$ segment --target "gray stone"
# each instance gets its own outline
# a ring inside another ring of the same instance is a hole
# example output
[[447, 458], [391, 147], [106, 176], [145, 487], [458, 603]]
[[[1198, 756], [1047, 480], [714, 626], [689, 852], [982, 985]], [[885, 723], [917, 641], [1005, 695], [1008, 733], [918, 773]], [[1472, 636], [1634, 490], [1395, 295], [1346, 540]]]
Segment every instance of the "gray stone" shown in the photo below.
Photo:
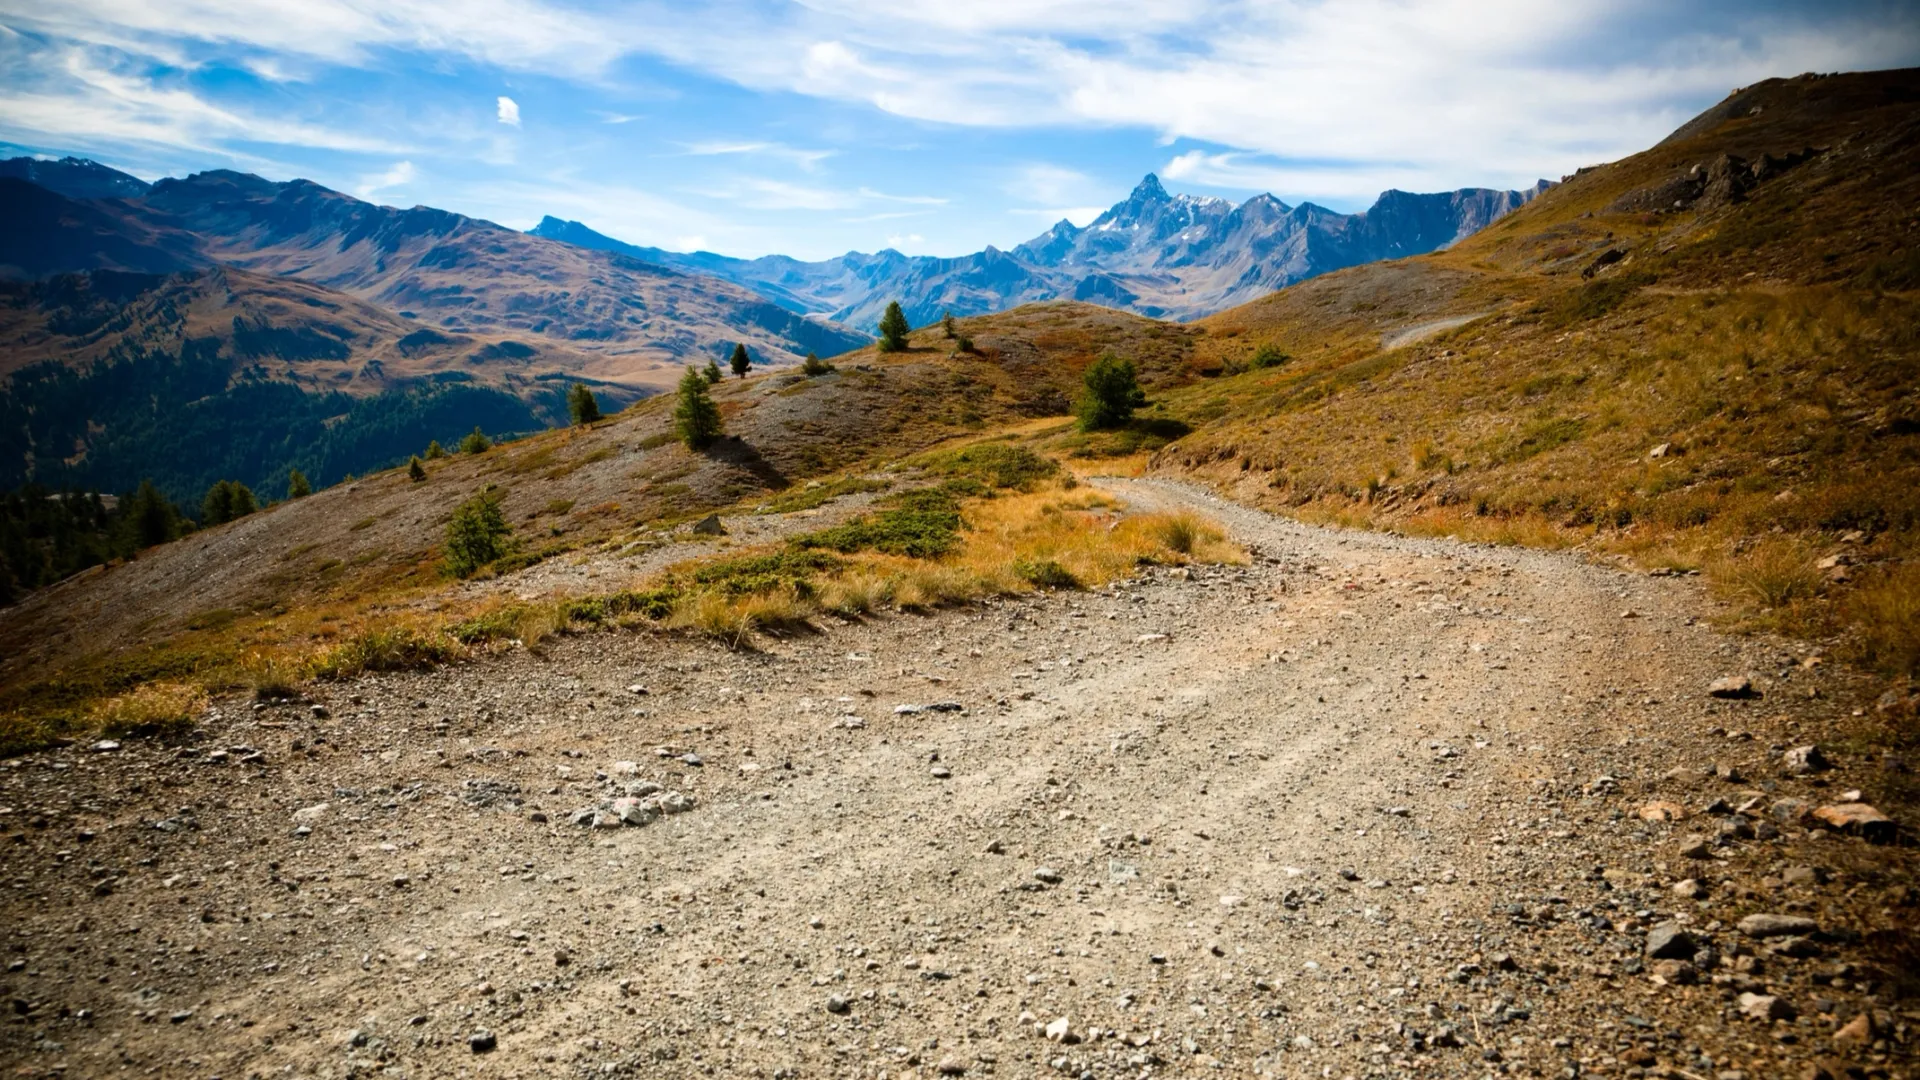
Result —
[[1708, 838], [1696, 835], [1692, 835], [1682, 839], [1679, 848], [1679, 854], [1686, 858], [1703, 860], [1711, 858], [1711, 848]]
[[833, 995], [828, 997], [825, 1003], [825, 1008], [828, 1013], [836, 1015], [844, 1015], [850, 1012], [851, 1005], [847, 999], [838, 995]]
[[1647, 936], [1645, 950], [1647, 956], [1656, 959], [1690, 959], [1698, 949], [1698, 943], [1686, 930], [1676, 923], [1668, 922], [1657, 925], [1650, 930]]
[[1751, 679], [1745, 676], [1726, 676], [1713, 681], [1708, 688], [1709, 696], [1722, 699], [1743, 699], [1757, 696], [1753, 688]]
[[1788, 1003], [1777, 996], [1743, 992], [1737, 998], [1737, 1008], [1742, 1015], [1754, 1019], [1765, 1021], [1793, 1019], [1797, 1011]]
[[1777, 799], [1769, 806], [1769, 812], [1773, 819], [1780, 824], [1797, 825], [1804, 821], [1811, 811], [1811, 805], [1804, 800], [1794, 799]]
[[1818, 924], [1812, 919], [1800, 916], [1765, 913], [1756, 913], [1742, 918], [1737, 925], [1740, 932], [1751, 937], [1760, 938], [1780, 936], [1812, 934], [1818, 932]]
[[489, 1030], [483, 1028], [475, 1031], [468, 1038], [468, 1044], [471, 1051], [476, 1054], [490, 1053], [498, 1046], [496, 1036]]
[[1032, 876], [1036, 881], [1055, 886], [1063, 881], [1063, 876], [1058, 870], [1045, 866], [1040, 866], [1033, 871]]
[[1830, 764], [1817, 745], [1807, 745], [1787, 750], [1783, 756], [1782, 763], [1788, 773], [1795, 775], [1807, 775], [1830, 768]]

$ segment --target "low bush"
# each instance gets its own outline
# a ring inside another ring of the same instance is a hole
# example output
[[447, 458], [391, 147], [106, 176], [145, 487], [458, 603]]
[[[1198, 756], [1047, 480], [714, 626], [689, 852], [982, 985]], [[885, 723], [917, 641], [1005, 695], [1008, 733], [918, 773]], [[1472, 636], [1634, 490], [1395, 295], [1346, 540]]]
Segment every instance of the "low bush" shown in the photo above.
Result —
[[854, 519], [839, 526], [797, 538], [793, 543], [801, 549], [823, 548], [847, 554], [868, 551], [919, 558], [933, 558], [946, 554], [957, 546], [962, 522], [957, 501], [946, 491], [922, 489], [895, 496], [889, 509]]

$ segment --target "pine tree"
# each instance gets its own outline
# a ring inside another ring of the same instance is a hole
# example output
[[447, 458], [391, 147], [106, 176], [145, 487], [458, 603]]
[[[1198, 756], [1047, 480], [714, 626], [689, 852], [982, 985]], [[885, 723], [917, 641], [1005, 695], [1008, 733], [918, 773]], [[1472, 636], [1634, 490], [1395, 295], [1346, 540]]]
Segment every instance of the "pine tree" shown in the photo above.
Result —
[[570, 412], [574, 423], [581, 426], [590, 425], [601, 419], [601, 413], [595, 397], [585, 384], [575, 383], [569, 392], [568, 400]]
[[835, 370], [832, 364], [819, 358], [816, 353], [810, 351], [804, 360], [801, 368], [802, 374], [812, 377], [828, 374]]
[[751, 369], [751, 359], [744, 344], [737, 343], [730, 359], [730, 365], [732, 370], [737, 377], [744, 379]]
[[894, 352], [905, 351], [908, 347], [908, 336], [911, 329], [901, 308], [898, 301], [890, 301], [878, 325], [880, 335], [879, 352]]
[[703, 375], [709, 385], [716, 385], [720, 383], [723, 377], [721, 370], [716, 361], [709, 359], [703, 370]]
[[954, 318], [950, 310], [943, 312], [942, 319], [942, 325], [947, 339], [953, 339], [957, 337], [956, 327]]
[[313, 492], [307, 477], [297, 468], [290, 470], [287, 498], [291, 500], [308, 496]]
[[179, 535], [180, 527], [179, 515], [174, 506], [159, 493], [150, 480], [143, 480], [127, 508], [123, 519], [128, 531], [128, 539], [134, 551], [174, 540]]
[[232, 519], [237, 519], [253, 513], [259, 508], [253, 492], [243, 484], [236, 481], [231, 483], [231, 497]]
[[433, 460], [448, 457], [448, 453], [437, 440], [431, 440], [425, 452], [424, 457], [428, 460]]
[[408, 470], [409, 479], [413, 482], [423, 482], [429, 477], [420, 458], [416, 456], [411, 458]]
[[1129, 421], [1134, 410], [1145, 403], [1145, 395], [1138, 383], [1134, 364], [1108, 351], [1088, 368], [1083, 379], [1084, 389], [1075, 409], [1082, 430], [1090, 430], [1121, 427]]
[[255, 512], [258, 508], [254, 494], [245, 485], [235, 481], [220, 480], [210, 487], [202, 502], [202, 527], [208, 527], [235, 520]]
[[458, 506], [447, 528], [444, 556], [445, 568], [456, 577], [466, 578], [507, 552], [507, 541], [511, 531], [500, 508], [500, 494], [490, 487]]
[[700, 450], [709, 445], [722, 433], [722, 422], [718, 407], [708, 394], [709, 382], [699, 371], [689, 367], [679, 384], [677, 406], [674, 413], [676, 435], [691, 449]]
[[480, 454], [491, 448], [492, 444], [477, 425], [471, 432], [463, 438], [460, 444], [460, 450], [465, 453], [472, 454]]
[[201, 527], [211, 527], [234, 519], [233, 496], [232, 486], [227, 480], [219, 480], [212, 485], [203, 497], [201, 508]]

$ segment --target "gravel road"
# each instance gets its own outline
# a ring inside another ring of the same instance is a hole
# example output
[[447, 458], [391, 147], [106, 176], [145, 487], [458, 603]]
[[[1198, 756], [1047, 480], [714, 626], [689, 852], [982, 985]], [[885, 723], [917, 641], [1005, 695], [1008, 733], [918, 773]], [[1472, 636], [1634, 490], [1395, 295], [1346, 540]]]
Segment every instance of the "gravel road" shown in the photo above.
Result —
[[[1811, 828], [1805, 813], [1859, 787], [1872, 803], [1888, 763], [1838, 749], [1857, 687], [1796, 645], [1718, 635], [1697, 584], [1592, 566], [1571, 556], [1304, 527], [1165, 482], [1103, 481], [1138, 509], [1196, 506], [1257, 554], [1251, 567], [1154, 569], [1124, 586], [838, 625], [743, 652], [658, 634], [598, 633], [438, 671], [324, 685], [308, 703], [227, 702], [194, 745], [50, 750], [0, 766], [9, 1013], [0, 1055], [23, 1075], [297, 1076], [1668, 1076], [1913, 1075], [1913, 1003], [1891, 943], [1913, 922], [1912, 849]], [[1819, 743], [1830, 768], [1795, 777], [1782, 754]], [[1750, 676], [1759, 697], [1710, 699], [1708, 684], [1726, 675]]]

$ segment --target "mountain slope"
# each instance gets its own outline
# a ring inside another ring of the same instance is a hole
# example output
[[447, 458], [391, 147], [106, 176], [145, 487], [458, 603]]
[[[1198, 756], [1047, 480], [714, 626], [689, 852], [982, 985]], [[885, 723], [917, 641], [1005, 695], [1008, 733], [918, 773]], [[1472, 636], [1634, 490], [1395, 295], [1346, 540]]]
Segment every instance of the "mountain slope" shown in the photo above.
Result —
[[1427, 196], [1389, 190], [1363, 214], [1343, 215], [1309, 204], [1294, 208], [1264, 194], [1237, 206], [1222, 199], [1169, 194], [1151, 173], [1128, 197], [1083, 229], [1063, 220], [1046, 233], [1005, 252], [993, 248], [958, 258], [855, 253], [811, 264], [779, 255], [744, 261], [704, 252], [683, 254], [625, 244], [578, 223], [545, 217], [532, 234], [736, 281], [796, 312], [821, 314], [862, 328], [876, 323], [887, 302], [899, 299], [912, 323], [925, 326], [947, 311], [970, 316], [1041, 300], [1066, 298], [1098, 303], [1154, 317], [1195, 318], [1312, 276], [1359, 263], [1432, 251], [1471, 234], [1546, 189], [1546, 182], [1524, 192], [1471, 189]]
[[1498, 223], [1443, 252], [1326, 275], [1200, 322], [1199, 363], [1219, 372], [1243, 371], [1262, 345], [1292, 357], [1286, 365], [1217, 379], [1166, 395], [1168, 412], [1198, 429], [1154, 458], [1156, 471], [1207, 478], [1245, 501], [1343, 521], [1608, 550], [1653, 564], [1703, 569], [1761, 625], [1842, 636], [1864, 660], [1896, 672], [1919, 669], [1920, 411], [1920, 223], [1920, 72], [1771, 80], [1740, 92], [1649, 151], [1581, 173]]
[[[103, 272], [0, 285], [0, 339], [12, 344], [0, 357], [0, 489], [35, 483], [114, 491], [151, 478], [169, 496], [190, 504], [215, 480], [229, 477], [270, 492], [284, 489], [288, 470], [296, 467], [321, 484], [403, 459], [434, 437], [450, 442], [478, 424], [495, 433], [532, 430], [567, 421], [563, 392], [592, 359], [555, 343], [451, 334], [419, 327], [382, 309], [314, 284], [218, 267], [166, 276]], [[594, 387], [610, 410], [640, 397], [631, 387], [603, 382]]]
[[219, 171], [160, 181], [138, 198], [72, 200], [19, 181], [0, 180], [0, 219], [21, 226], [0, 239], [0, 265], [16, 267], [15, 277], [106, 268], [157, 272], [218, 263], [323, 284], [446, 332], [531, 336], [565, 344], [586, 360], [578, 374], [637, 387], [667, 386], [684, 365], [722, 357], [740, 342], [762, 363], [796, 361], [809, 350], [831, 355], [867, 342], [867, 336], [789, 312], [730, 282], [540, 239], [484, 221], [425, 207], [401, 210], [369, 204], [302, 180], [276, 184], [248, 174]]
[[0, 161], [0, 176], [24, 180], [72, 199], [135, 198], [145, 194], [151, 185], [137, 178], [87, 159], [72, 157], [55, 160], [18, 157]]

